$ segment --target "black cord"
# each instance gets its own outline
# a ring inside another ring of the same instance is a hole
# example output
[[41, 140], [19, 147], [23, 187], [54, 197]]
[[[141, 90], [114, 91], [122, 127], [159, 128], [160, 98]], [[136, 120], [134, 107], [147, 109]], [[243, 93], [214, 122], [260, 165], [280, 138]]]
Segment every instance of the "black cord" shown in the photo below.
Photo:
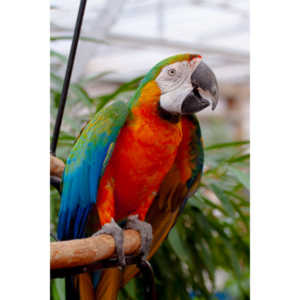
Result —
[[51, 185], [55, 188], [56, 188], [60, 195], [61, 193], [61, 179], [59, 177], [55, 176], [50, 176], [50, 185]]
[[144, 288], [145, 300], [156, 300], [157, 298], [155, 283], [154, 278], [154, 273], [151, 265], [149, 261], [142, 259], [142, 261], [141, 259], [137, 265], [138, 269], [139, 268], [143, 278]]
[[81, 28], [85, 9], [87, 0], [81, 0], [78, 13], [73, 37], [69, 56], [63, 85], [60, 101], [54, 129], [52, 139], [50, 152], [55, 155], [62, 121], [63, 116], [69, 88], [76, 52], [80, 35]]

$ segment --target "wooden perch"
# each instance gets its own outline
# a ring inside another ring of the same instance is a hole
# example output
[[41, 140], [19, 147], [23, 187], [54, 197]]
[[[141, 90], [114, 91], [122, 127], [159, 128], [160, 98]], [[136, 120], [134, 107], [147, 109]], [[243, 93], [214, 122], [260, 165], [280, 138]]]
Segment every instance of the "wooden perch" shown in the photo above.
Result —
[[[66, 268], [87, 265], [98, 261], [107, 259], [113, 256], [115, 252], [115, 244], [114, 239], [109, 235], [103, 234], [98, 236], [80, 239], [65, 241], [51, 242], [51, 270], [62, 268]], [[138, 251], [141, 245], [141, 239], [139, 233], [133, 230], [127, 229], [129, 230], [124, 230], [124, 247], [125, 255], [131, 255]]]
[[63, 161], [52, 155], [50, 155], [50, 175], [52, 176], [56, 176], [60, 178], [62, 177], [62, 174], [65, 166]]

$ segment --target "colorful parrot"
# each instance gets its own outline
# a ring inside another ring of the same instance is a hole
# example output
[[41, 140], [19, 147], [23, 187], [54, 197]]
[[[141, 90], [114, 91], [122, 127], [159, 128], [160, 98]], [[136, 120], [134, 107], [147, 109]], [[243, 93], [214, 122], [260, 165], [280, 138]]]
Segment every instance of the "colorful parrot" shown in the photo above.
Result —
[[[141, 255], [149, 259], [156, 251], [171, 229], [187, 200], [198, 188], [203, 166], [203, 149], [200, 127], [197, 119], [193, 114], [211, 105], [212, 109], [216, 107], [218, 100], [218, 87], [215, 75], [205, 63], [200, 55], [190, 54], [182, 54], [167, 58], [153, 67], [142, 80], [135, 94], [128, 103], [116, 101], [99, 111], [81, 132], [67, 160], [63, 176], [63, 184], [58, 227], [58, 240], [64, 240], [81, 238], [93, 233], [97, 235], [104, 233], [112, 235], [115, 240], [117, 257], [121, 265], [125, 265], [123, 246], [123, 232], [117, 222], [127, 220], [126, 227], [139, 231], [141, 235]], [[119, 288], [131, 279], [138, 271], [135, 265], [122, 268], [113, 268], [91, 274], [86, 273], [67, 279], [67, 299], [116, 299]]]

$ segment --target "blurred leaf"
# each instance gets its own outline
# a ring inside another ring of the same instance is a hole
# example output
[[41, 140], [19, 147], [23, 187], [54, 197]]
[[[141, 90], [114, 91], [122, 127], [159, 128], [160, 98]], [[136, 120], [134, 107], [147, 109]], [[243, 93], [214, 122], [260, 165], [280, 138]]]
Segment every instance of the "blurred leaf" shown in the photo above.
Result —
[[234, 218], [234, 210], [229, 199], [225, 193], [224, 193], [222, 189], [221, 189], [215, 184], [211, 184], [210, 186], [212, 190], [213, 190], [215, 194], [222, 203], [225, 210], [230, 217]]
[[245, 145], [249, 144], [249, 141], [238, 141], [236, 142], [232, 142], [216, 144], [209, 146], [205, 148], [205, 151], [219, 149], [223, 148], [234, 147], [238, 146]]
[[89, 106], [93, 103], [93, 99], [89, 97], [89, 96], [85, 89], [78, 84], [74, 83], [70, 85], [70, 89], [71, 88], [73, 93], [81, 100], [83, 101]]
[[61, 139], [59, 140], [67, 140], [74, 141], [75, 139], [75, 137], [74, 136], [69, 134], [69, 133], [61, 131], [60, 134], [59, 138]]
[[224, 242], [226, 247], [225, 249], [230, 259], [231, 264], [236, 277], [238, 278], [241, 274], [240, 266], [239, 262], [237, 258], [238, 257], [236, 252], [229, 240], [225, 239], [223, 239]]
[[[86, 90], [78, 83], [71, 83], [69, 89], [69, 93], [68, 97], [70, 97], [70, 92], [72, 92], [73, 96], [77, 97], [79, 101], [80, 101], [84, 104], [90, 107], [93, 103], [94, 101], [95, 100], [90, 97], [89, 96]], [[50, 75], [51, 81], [56, 87], [56, 89], [52, 88], [51, 90], [60, 96], [63, 86], [64, 79], [61, 77], [51, 72]]]
[[225, 215], [226, 215], [226, 211], [223, 209], [224, 208], [214, 203], [205, 197], [202, 196], [202, 198], [205, 204], [208, 205], [213, 208], [216, 209]]
[[225, 190], [224, 192], [229, 195], [230, 195], [235, 198], [241, 202], [241, 205], [249, 207], [249, 201], [244, 198], [246, 197], [243, 197], [231, 191], [229, 191]]
[[250, 188], [250, 181], [249, 172], [248, 174], [235, 168], [231, 166], [227, 168], [228, 169], [232, 176], [236, 177], [249, 191]]
[[187, 203], [187, 205], [190, 205], [195, 207], [199, 209], [200, 210], [202, 210], [201, 199], [200, 199], [195, 195], [189, 199]]
[[52, 72], [50, 74], [51, 83], [54, 83], [58, 88], [60, 90], [62, 89], [63, 81], [63, 79], [59, 76]]
[[168, 240], [175, 253], [179, 256], [178, 257], [184, 261], [188, 261], [187, 254], [181, 240], [176, 228], [173, 228], [168, 237]]
[[129, 281], [127, 285], [125, 287], [126, 292], [130, 299], [135, 299], [136, 289], [135, 280], [130, 280], [132, 281]]
[[56, 90], [51, 88], [51, 94], [53, 98], [54, 104], [54, 105], [57, 109], [59, 106], [61, 94], [57, 91]]
[[67, 57], [64, 55], [56, 51], [51, 49], [50, 51], [50, 55], [58, 58], [63, 62], [65, 62], [63, 63], [67, 62]]
[[60, 278], [56, 278], [58, 279], [53, 279], [51, 282], [51, 298], [54, 300], [61, 300], [65, 299], [65, 280]]
[[246, 160], [249, 160], [250, 158], [250, 154], [244, 154], [246, 155], [242, 155], [237, 157], [233, 157], [226, 161], [229, 163], [233, 163], [242, 162]]
[[199, 255], [202, 255], [203, 257], [204, 264], [206, 265], [211, 281], [214, 282], [215, 276], [215, 265], [212, 256], [212, 254], [205, 244], [206, 243], [202, 243], [204, 242], [200, 243], [201, 250], [199, 253]]

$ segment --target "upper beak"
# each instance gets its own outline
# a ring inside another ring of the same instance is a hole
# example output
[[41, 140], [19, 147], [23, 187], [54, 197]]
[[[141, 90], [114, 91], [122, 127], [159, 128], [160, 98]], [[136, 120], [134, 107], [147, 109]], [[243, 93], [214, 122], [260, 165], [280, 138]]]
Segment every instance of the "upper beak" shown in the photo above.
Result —
[[194, 113], [199, 111], [205, 108], [211, 104], [213, 111], [218, 104], [219, 92], [217, 81], [215, 76], [211, 69], [202, 61], [201, 61], [192, 74], [191, 78], [191, 82], [193, 87], [193, 91], [187, 96], [183, 103], [182, 108], [183, 113]]
[[218, 103], [219, 92], [217, 80], [215, 75], [209, 67], [202, 61], [201, 61], [193, 73], [191, 77], [192, 86], [195, 88], [198, 88], [199, 94], [204, 98], [208, 100], [209, 97], [212, 103], [212, 109], [213, 111], [216, 107]]

